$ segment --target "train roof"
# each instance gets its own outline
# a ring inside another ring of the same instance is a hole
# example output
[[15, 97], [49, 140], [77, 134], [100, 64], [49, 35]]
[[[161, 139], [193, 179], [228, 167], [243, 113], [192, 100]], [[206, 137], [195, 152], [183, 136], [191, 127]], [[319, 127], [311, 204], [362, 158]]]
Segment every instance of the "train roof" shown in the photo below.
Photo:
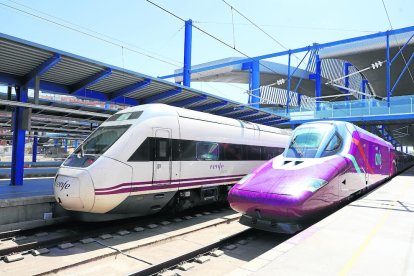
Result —
[[207, 113], [176, 107], [170, 105], [155, 103], [157, 104], [147, 104], [130, 107], [120, 111], [117, 113], [125, 113], [133, 111], [144, 111], [142, 112], [150, 111], [153, 116], [171, 115], [200, 120], [232, 126], [244, 128], [254, 129], [258, 129], [262, 131], [270, 132], [285, 135], [290, 135], [292, 131], [284, 129], [262, 125], [241, 120], [224, 117]]

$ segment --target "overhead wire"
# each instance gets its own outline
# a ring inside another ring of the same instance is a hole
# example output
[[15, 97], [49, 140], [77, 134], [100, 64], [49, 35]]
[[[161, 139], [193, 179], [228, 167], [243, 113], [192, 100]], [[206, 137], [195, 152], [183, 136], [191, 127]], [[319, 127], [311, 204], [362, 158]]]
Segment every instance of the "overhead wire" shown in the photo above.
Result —
[[[386, 6], [384, 0], [381, 0], [388, 20], [388, 22], [390, 26], [391, 30], [393, 30], [393, 28], [388, 11]], [[406, 67], [408, 67], [406, 59], [402, 51], [401, 51], [401, 55], [404, 62]], [[411, 72], [410, 68], [407, 68], [412, 81], [414, 84], [414, 78]], [[399, 50], [401, 50], [401, 47], [398, 45], [398, 41], [396, 37], [394, 35], [394, 38], [398, 46]]]
[[221, 1], [223, 2], [233, 10], [235, 11], [241, 16], [258, 29], [262, 32], [277, 44], [281, 47], [286, 50], [288, 50], [288, 48], [263, 29], [238, 10], [233, 6], [226, 1], [224, 0]]
[[[168, 61], [166, 57], [161, 58], [157, 57], [152, 54], [145, 53], [131, 47], [126, 47], [122, 44], [127, 44], [122, 41], [108, 36], [98, 32], [80, 26], [63, 19], [58, 18], [39, 11], [13, 1], [7, 0], [8, 1], [24, 6], [37, 12], [62, 21], [63, 22], [68, 23], [77, 27], [77, 28], [58, 22], [40, 15], [19, 8], [14, 6], [9, 5], [5, 3], [0, 3], [3, 6], [16, 11], [36, 18], [70, 30], [93, 38], [118, 47], [123, 47], [128, 50], [132, 52], [161, 62], [167, 64], [171, 65], [175, 67], [181, 67], [183, 62], [176, 61], [171, 59]], [[140, 47], [134, 45], [133, 47], [140, 48]], [[88, 31], [85, 31], [78, 28], [80, 28], [84, 29]], [[110, 41], [112, 40], [118, 41], [119, 42]]]
[[[250, 60], [259, 62], [259, 64], [274, 73], [276, 74], [278, 73], [268, 66], [262, 63], [258, 60], [248, 55], [235, 47], [232, 46], [228, 43], [219, 38], [204, 30], [196, 25], [193, 24], [193, 27], [202, 33], [211, 38], [226, 46], [227, 47], [232, 49]], [[149, 3], [163, 11], [180, 20], [184, 22], [186, 21], [181, 17], [154, 2], [150, 0], [145, 0]], [[203, 75], [202, 73], [199, 75]]]
[[[319, 27], [305, 26], [280, 25], [266, 24], [265, 24], [260, 24], [261, 27], [283, 28], [301, 29], [306, 30], [315, 30], [332, 31], [339, 32], [337, 31], [344, 32], [350, 32], [369, 33], [375, 33], [378, 31], [368, 30], [344, 29], [338, 28]], [[197, 23], [202, 24], [209, 24], [226, 25], [230, 25], [233, 23], [229, 22], [208, 21], [197, 21]], [[234, 25], [243, 26], [247, 26], [250, 24], [244, 23], [238, 23]]]

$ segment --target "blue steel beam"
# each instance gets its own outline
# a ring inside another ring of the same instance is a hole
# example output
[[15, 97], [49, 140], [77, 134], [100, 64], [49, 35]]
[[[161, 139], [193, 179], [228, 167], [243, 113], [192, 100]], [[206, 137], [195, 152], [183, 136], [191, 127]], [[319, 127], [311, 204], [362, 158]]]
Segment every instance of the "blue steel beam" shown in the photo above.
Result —
[[242, 69], [245, 70], [249, 70], [249, 89], [250, 93], [248, 102], [252, 107], [259, 108], [260, 100], [260, 64], [257, 60], [252, 62], [242, 64]]
[[291, 100], [290, 99], [290, 95], [291, 77], [291, 71], [290, 73], [291, 67], [290, 69], [291, 63], [291, 54], [289, 51], [288, 58], [288, 63], [287, 80], [287, 92], [286, 109], [286, 114], [290, 113], [289, 112], [289, 105]]
[[[347, 88], [349, 88], [349, 67], [353, 65], [352, 64], [348, 62], [344, 62], [344, 77], [345, 75], [344, 82], [344, 86]], [[340, 91], [341, 90], [348, 94], [350, 92], [349, 89], [342, 89], [341, 87]], [[345, 99], [347, 101], [349, 100], [349, 96], [346, 96]]]
[[22, 79], [20, 77], [13, 75], [5, 73], [0, 72], [0, 83], [3, 83], [9, 85], [23, 85]]
[[[24, 166], [25, 144], [25, 134], [26, 130], [24, 130], [22, 125], [23, 119], [24, 113], [23, 115], [24, 108], [20, 107], [15, 107], [13, 114], [13, 121], [12, 125], [13, 129], [12, 146], [12, 156], [11, 177], [11, 181], [10, 185], [23, 185], [24, 173]], [[16, 95], [17, 101], [22, 102], [27, 102], [28, 96], [28, 89], [25, 87], [16, 87]]]
[[361, 92], [365, 94], [362, 95], [362, 99], [366, 100], [365, 99], [366, 97], [365, 92], [366, 94], [366, 85], [368, 84], [368, 80], [364, 79], [362, 79], [361, 84]]
[[315, 74], [311, 74], [309, 75], [309, 79], [314, 79], [315, 81], [315, 94], [316, 106], [316, 110], [319, 111], [320, 110], [320, 106], [319, 97], [321, 97], [321, 61], [319, 57], [319, 54], [317, 54], [315, 60], [316, 63]]
[[185, 21], [185, 35], [184, 48], [184, 52], [183, 81], [183, 85], [189, 87], [190, 87], [191, 81], [191, 58], [192, 38], [192, 19]]
[[27, 74], [24, 78], [25, 82], [24, 86], [28, 87], [29, 83], [31, 84], [33, 83], [36, 76], [41, 76], [58, 63], [61, 59], [61, 58], [60, 54], [55, 53], [57, 54], [55, 54], [40, 65]]
[[400, 49], [390, 62], [392, 64], [395, 60], [401, 53], [409, 43], [412, 39], [414, 36], [414, 34], [413, 34]]
[[273, 121], [268, 122], [267, 125], [272, 126], [281, 124], [287, 122], [289, 122], [289, 120], [282, 118], [278, 119], [277, 119]]
[[70, 94], [75, 94], [82, 91], [88, 87], [111, 75], [112, 73], [112, 69], [110, 68], [106, 68], [105, 70], [87, 78], [72, 86], [71, 87]]
[[178, 94], [181, 93], [182, 89], [183, 88], [177, 88], [172, 90], [166, 91], [146, 98], [142, 101], [146, 104], [156, 102], [156, 101], [164, 99]]
[[[104, 101], [108, 101], [108, 95], [102, 92], [85, 89], [75, 93], [76, 94], [70, 94], [71, 88], [67, 86], [60, 84], [50, 82], [41, 80], [40, 83], [40, 89], [44, 91], [49, 91], [54, 93], [71, 95], [76, 96], [80, 98], [84, 98], [97, 100]], [[25, 83], [23, 79], [13, 75], [2, 73], [0, 73], [0, 83], [6, 83], [10, 85], [16, 85], [21, 86]], [[112, 100], [112, 102], [121, 104], [132, 105], [138, 105], [140, 101], [130, 98], [124, 98], [126, 97]], [[28, 88], [33, 88], [35, 84], [31, 84]]]
[[222, 101], [220, 102], [212, 103], [195, 107], [192, 109], [198, 111], [203, 111], [212, 109], [223, 106], [227, 105], [229, 103], [226, 101]]
[[192, 104], [202, 101], [206, 100], [208, 97], [205, 95], [200, 95], [202, 96], [198, 96], [182, 100], [178, 101], [176, 101], [169, 104], [173, 106], [181, 107]]
[[108, 100], [111, 101], [115, 101], [130, 94], [146, 87], [151, 84], [151, 80], [149, 79], [144, 79], [146, 80], [127, 86], [122, 88], [118, 90], [113, 92], [108, 96]]
[[[268, 59], [286, 55], [290, 54], [289, 52], [293, 54], [313, 50], [317, 50], [338, 45], [351, 43], [370, 39], [383, 37], [387, 35], [395, 35], [414, 31], [414, 25], [409, 27], [371, 34], [363, 36], [340, 40], [335, 41], [326, 43], [312, 45], [294, 49], [264, 55], [227, 62], [210, 66], [207, 66], [191, 70], [191, 73], [196, 73], [225, 67], [238, 64], [242, 64], [248, 62], [255, 61], [259, 61], [264, 59]], [[160, 77], [158, 78], [165, 79], [180, 76], [183, 74], [182, 72], [178, 73]]]
[[387, 100], [387, 104], [389, 108], [390, 106], [390, 102], [391, 90], [390, 86], [391, 82], [390, 77], [390, 65], [391, 67], [390, 58], [390, 50], [389, 37], [389, 33], [387, 30], [386, 37], [386, 86]]
[[261, 114], [263, 115], [253, 116], [255, 117], [251, 118], [251, 122], [252, 121], [256, 123], [260, 123], [260, 121], [266, 119], [268, 117], [273, 116], [269, 114]]
[[250, 116], [258, 113], [260, 111], [258, 110], [253, 110], [251, 111], [244, 112], [242, 113], [236, 114], [232, 116], [231, 117], [235, 119], [241, 119], [241, 118]]
[[262, 120], [256, 123], [263, 124], [268, 124], [270, 122], [277, 120], [279, 120], [279, 118], [276, 118], [272, 117], [274, 118], [269, 118]]
[[406, 64], [405, 65], [402, 71], [396, 81], [390, 92], [391, 94], [392, 95], [397, 85], [401, 79], [405, 72], [408, 68], [414, 57], [414, 52], [413, 52], [410, 58]]
[[231, 113], [237, 111], [235, 110], [238, 110], [233, 107], [229, 107], [231, 108], [227, 108], [212, 112], [214, 113], [212, 114], [219, 115], [223, 115]]

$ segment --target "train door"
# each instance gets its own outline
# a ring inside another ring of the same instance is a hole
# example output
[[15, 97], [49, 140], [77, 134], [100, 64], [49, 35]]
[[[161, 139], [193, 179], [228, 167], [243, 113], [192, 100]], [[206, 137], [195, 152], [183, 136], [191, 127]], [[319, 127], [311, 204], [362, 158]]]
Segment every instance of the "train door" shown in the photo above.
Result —
[[153, 174], [153, 185], [167, 185], [171, 183], [171, 167], [172, 163], [171, 159], [172, 155], [171, 134], [171, 129], [155, 129], [154, 132], [155, 142], [154, 149]]

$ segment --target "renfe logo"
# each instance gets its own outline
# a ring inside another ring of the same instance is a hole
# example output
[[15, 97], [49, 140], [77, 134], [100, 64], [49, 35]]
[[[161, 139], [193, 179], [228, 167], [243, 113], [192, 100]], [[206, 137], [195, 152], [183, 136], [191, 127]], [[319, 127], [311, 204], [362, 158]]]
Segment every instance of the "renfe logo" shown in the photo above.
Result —
[[70, 187], [69, 180], [63, 181], [56, 180], [55, 185], [56, 188], [61, 191], [64, 189], [68, 189]]
[[224, 167], [225, 166], [221, 163], [217, 164], [214, 164], [210, 165], [210, 169], [213, 170], [217, 169], [218, 170], [222, 170]]

